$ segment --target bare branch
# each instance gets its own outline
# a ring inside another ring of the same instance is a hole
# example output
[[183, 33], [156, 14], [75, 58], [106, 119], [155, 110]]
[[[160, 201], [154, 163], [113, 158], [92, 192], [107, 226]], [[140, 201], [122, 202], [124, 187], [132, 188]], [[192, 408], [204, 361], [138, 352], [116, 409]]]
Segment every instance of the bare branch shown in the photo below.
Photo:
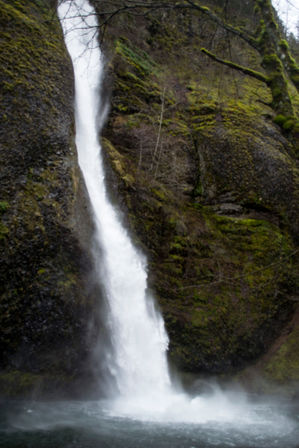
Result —
[[159, 145], [160, 141], [162, 124], [163, 120], [164, 111], [165, 95], [166, 88], [164, 87], [162, 96], [161, 97], [161, 109], [159, 122], [159, 126], [157, 138], [155, 147], [152, 159], [152, 163], [151, 170], [153, 167], [153, 165], [156, 155]]
[[225, 22], [217, 15], [212, 12], [209, 8], [199, 5], [192, 0], [186, 0], [194, 10], [195, 9], [206, 15], [215, 23], [216, 23], [224, 29], [235, 35], [239, 37], [246, 42], [251, 46], [256, 49], [258, 49], [258, 43], [254, 37], [250, 35], [248, 31], [240, 28], [236, 28], [229, 24]]

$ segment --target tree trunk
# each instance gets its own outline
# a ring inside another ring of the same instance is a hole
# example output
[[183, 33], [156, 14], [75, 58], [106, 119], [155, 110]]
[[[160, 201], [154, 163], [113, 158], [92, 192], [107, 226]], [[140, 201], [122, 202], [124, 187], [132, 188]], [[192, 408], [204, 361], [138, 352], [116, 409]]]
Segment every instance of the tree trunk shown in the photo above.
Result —
[[279, 53], [282, 51], [281, 48], [282, 37], [274, 15], [274, 10], [270, 0], [255, 0], [256, 10], [261, 18], [260, 25], [257, 31], [256, 39], [258, 44], [257, 48], [262, 57], [262, 65], [266, 73], [268, 79], [267, 84], [271, 90], [272, 96], [272, 107], [276, 113], [286, 116], [294, 116], [294, 111], [291, 99], [288, 90], [288, 81], [285, 74], [286, 57], [279, 58]]

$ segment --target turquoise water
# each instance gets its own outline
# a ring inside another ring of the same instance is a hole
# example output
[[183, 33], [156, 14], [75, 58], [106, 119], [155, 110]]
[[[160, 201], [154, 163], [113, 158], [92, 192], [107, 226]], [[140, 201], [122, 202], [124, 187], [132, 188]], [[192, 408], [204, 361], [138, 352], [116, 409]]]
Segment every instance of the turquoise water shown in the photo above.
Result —
[[110, 408], [108, 403], [96, 401], [85, 402], [79, 401], [39, 402], [16, 402], [10, 401], [1, 403], [0, 448], [154, 448], [209, 448], [213, 447], [262, 448], [292, 448], [299, 447], [299, 408], [294, 405], [281, 405], [269, 404], [256, 403], [252, 405], [252, 412], [256, 415], [253, 419], [223, 422], [212, 420], [201, 424], [172, 422], [160, 422], [141, 420], [114, 415]]

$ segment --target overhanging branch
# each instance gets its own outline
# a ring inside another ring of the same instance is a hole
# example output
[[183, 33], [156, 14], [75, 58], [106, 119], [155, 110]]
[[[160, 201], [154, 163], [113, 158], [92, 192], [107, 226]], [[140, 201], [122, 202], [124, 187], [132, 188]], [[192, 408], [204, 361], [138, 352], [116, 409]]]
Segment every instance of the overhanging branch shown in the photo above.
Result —
[[258, 49], [258, 42], [249, 32], [243, 29], [232, 26], [221, 19], [218, 15], [214, 13], [207, 7], [199, 5], [196, 1], [192, 0], [172, 1], [159, 1], [153, 0], [149, 1], [143, 0], [126, 0], [122, 1], [115, 1], [117, 2], [110, 1], [110, 12], [101, 11], [101, 15], [106, 15], [107, 17], [104, 24], [108, 23], [111, 19], [111, 18], [120, 13], [129, 12], [135, 15], [139, 10], [139, 13], [146, 11], [162, 9], [174, 10], [183, 9], [187, 9], [196, 10], [205, 15], [212, 21], [224, 29], [240, 38], [255, 49]]
[[269, 78], [267, 77], [262, 73], [229, 61], [220, 58], [206, 49], [202, 47], [201, 51], [212, 59], [220, 63], [247, 75], [255, 78], [267, 84], [269, 82]]
[[251, 36], [248, 32], [242, 29], [233, 27], [233, 26], [223, 21], [219, 16], [214, 13], [207, 7], [198, 5], [198, 3], [191, 0], [187, 0], [187, 2], [191, 8], [195, 9], [208, 16], [210, 20], [217, 24], [224, 29], [233, 34], [236, 35], [246, 42], [255, 49], [258, 49], [258, 43], [255, 38]]

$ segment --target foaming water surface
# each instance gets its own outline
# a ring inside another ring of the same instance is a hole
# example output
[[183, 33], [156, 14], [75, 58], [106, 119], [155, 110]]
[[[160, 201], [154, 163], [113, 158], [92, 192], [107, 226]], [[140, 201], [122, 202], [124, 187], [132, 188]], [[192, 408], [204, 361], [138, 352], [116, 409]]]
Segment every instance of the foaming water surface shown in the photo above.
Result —
[[[0, 446], [4, 448], [106, 448], [162, 448], [166, 447], [177, 448], [207, 448], [216, 447], [259, 448], [297, 448], [299, 443], [298, 417], [299, 409], [287, 407], [280, 403], [279, 407], [280, 415], [277, 411], [276, 405], [269, 403], [252, 403], [246, 407], [235, 405], [235, 411], [231, 414], [229, 410], [227, 415], [213, 414], [217, 408], [223, 404], [216, 398], [205, 398], [202, 404], [202, 410], [206, 410], [210, 407], [210, 414], [205, 417], [205, 413], [200, 414], [197, 423], [166, 421], [170, 418], [168, 413], [161, 419], [162, 415], [154, 416], [152, 421], [138, 418], [130, 418], [114, 413], [110, 401], [80, 402], [50, 402], [18, 403], [10, 402], [6, 407], [5, 413], [0, 414]], [[297, 417], [297, 421], [287, 416], [290, 412]], [[195, 421], [198, 410], [196, 409], [193, 416]]]
[[101, 262], [95, 261], [103, 286], [109, 309], [107, 320], [113, 349], [105, 360], [114, 390], [113, 398], [99, 401], [6, 402], [1, 404], [0, 417], [0, 446], [7, 448], [82, 448], [123, 447], [127, 448], [150, 447], [206, 448], [210, 447], [267, 448], [273, 447], [284, 448], [296, 447], [299, 438], [298, 421], [298, 410], [294, 406], [257, 401], [252, 402], [242, 393], [225, 393], [215, 386], [209, 395], [190, 396], [172, 382], [169, 375], [166, 355], [168, 340], [161, 315], [156, 311], [152, 298], [148, 295], [145, 259], [132, 244], [107, 196], [98, 135], [105, 117], [105, 107], [100, 104], [100, 89], [103, 61], [97, 42], [96, 19], [93, 9], [87, 0], [65, 0], [60, 4], [58, 12], [63, 28], [67, 47], [74, 65], [76, 98], [76, 143], [79, 161], [92, 206], [96, 230], [94, 244], [101, 248]]

